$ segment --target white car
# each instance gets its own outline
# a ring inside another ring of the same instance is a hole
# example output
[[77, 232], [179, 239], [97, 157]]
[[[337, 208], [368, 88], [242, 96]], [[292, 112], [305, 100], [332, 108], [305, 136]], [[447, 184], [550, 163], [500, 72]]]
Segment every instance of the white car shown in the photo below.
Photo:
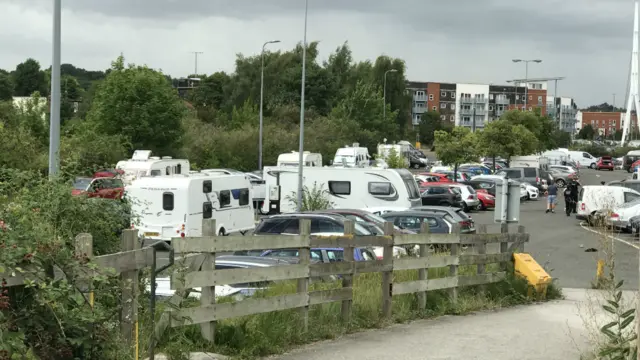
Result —
[[534, 186], [526, 182], [522, 182], [521, 185], [524, 185], [525, 189], [527, 192], [527, 199], [530, 200], [536, 199], [537, 200], [539, 196], [539, 189]]
[[475, 189], [468, 185], [460, 184], [452, 184], [451, 186], [457, 187], [461, 192], [461, 196], [465, 205], [463, 209], [466, 213], [470, 210], [475, 210], [479, 208], [480, 202], [477, 196]]
[[362, 208], [361, 210], [370, 212], [376, 215], [381, 215], [390, 212], [398, 212], [405, 211], [409, 210], [409, 208], [399, 207], [372, 207], [368, 208]]
[[526, 185], [524, 183], [520, 183], [520, 200], [526, 200], [528, 197], [529, 196]]
[[505, 176], [503, 175], [492, 175], [484, 174], [482, 175], [478, 175], [471, 177], [471, 180], [477, 180], [490, 179], [494, 180], [498, 179], [500, 180], [504, 179]]
[[606, 222], [608, 226], [623, 230], [630, 231], [631, 227], [629, 220], [635, 216], [640, 215], [640, 199], [636, 200], [625, 203], [620, 206], [615, 208], [611, 211], [601, 210], [597, 212], [601, 215], [607, 215]]

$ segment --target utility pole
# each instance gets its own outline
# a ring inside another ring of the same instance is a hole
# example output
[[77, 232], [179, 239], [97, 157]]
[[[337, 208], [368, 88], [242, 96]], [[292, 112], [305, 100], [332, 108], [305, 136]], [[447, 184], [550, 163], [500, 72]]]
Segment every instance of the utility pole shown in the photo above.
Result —
[[53, 19], [53, 49], [51, 77], [50, 123], [49, 166], [49, 176], [52, 177], [57, 174], [59, 166], [60, 125], [61, 82], [60, 84], [61, 74], [60, 75], [61, 60], [61, 0], [54, 0]]
[[262, 47], [261, 58], [261, 70], [260, 93], [260, 97], [259, 120], [259, 145], [258, 166], [258, 170], [262, 170], [263, 150], [263, 104], [264, 82], [264, 56], [265, 48], [268, 44], [279, 43], [281, 40], [272, 40], [264, 43]]
[[395, 69], [391, 69], [386, 71], [385, 72], [383, 78], [383, 120], [386, 120], [386, 84], [387, 74], [391, 72], [397, 72], [397, 70]]
[[304, 158], [304, 143], [305, 101], [306, 62], [307, 34], [308, 12], [308, 0], [306, 0], [305, 3], [304, 26], [303, 48], [302, 61], [301, 92], [300, 117], [299, 151], [298, 177], [297, 200], [297, 211], [302, 212], [303, 190], [303, 184], [304, 176], [303, 178]]
[[613, 113], [615, 110], [616, 95], [615, 93], [611, 94], [613, 95], [612, 110]]
[[475, 132], [476, 130], [476, 98], [477, 94], [474, 94], [472, 105], [472, 132]]
[[512, 61], [515, 63], [522, 62], [526, 63], [525, 64], [525, 110], [529, 109], [528, 108], [528, 64], [531, 62], [540, 63], [543, 61], [539, 59], [526, 60], [520, 59], [513, 59]]
[[197, 76], [198, 76], [198, 55], [203, 54], [203, 52], [195, 51], [191, 52], [194, 54], [195, 60], [195, 64], [194, 75]]

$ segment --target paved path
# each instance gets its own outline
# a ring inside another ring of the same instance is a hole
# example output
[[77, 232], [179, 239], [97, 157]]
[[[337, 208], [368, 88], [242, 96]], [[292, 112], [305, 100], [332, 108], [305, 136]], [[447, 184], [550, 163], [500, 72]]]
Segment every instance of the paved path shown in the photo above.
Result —
[[[598, 291], [590, 290], [565, 289], [566, 299], [547, 303], [512, 308], [490, 312], [482, 312], [465, 316], [448, 316], [389, 327], [385, 329], [352, 334], [337, 340], [321, 342], [307, 346], [288, 354], [271, 358], [282, 360], [386, 360], [391, 359], [414, 360], [474, 359], [479, 360], [527, 360], [578, 359], [581, 353], [589, 349], [587, 339], [589, 334], [585, 327], [580, 315], [585, 314], [588, 306], [598, 308], [603, 299]], [[624, 295], [632, 306], [633, 293], [629, 292]], [[601, 324], [607, 319], [601, 318], [597, 320]]]

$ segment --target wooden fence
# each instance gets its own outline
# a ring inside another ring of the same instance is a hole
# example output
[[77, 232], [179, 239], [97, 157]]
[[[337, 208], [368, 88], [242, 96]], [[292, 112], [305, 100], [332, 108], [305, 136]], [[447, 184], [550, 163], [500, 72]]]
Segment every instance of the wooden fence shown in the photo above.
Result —
[[[300, 236], [277, 235], [273, 236], [215, 236], [215, 220], [204, 220], [202, 237], [172, 238], [172, 244], [177, 254], [197, 256], [198, 261], [190, 261], [188, 272], [172, 278], [172, 287], [177, 291], [170, 301], [173, 305], [162, 317], [156, 328], [156, 339], [168, 325], [174, 327], [200, 323], [202, 336], [209, 341], [214, 341], [216, 321], [254, 314], [298, 308], [302, 321], [302, 331], [308, 331], [308, 306], [340, 301], [342, 321], [348, 322], [352, 312], [353, 288], [353, 276], [362, 273], [381, 273], [382, 315], [389, 319], [392, 314], [392, 297], [396, 295], [417, 293], [420, 310], [426, 308], [427, 291], [447, 289], [452, 301], [456, 301], [459, 287], [489, 284], [505, 279], [508, 262], [512, 261], [512, 253], [523, 248], [529, 237], [521, 225], [516, 233], [507, 233], [505, 226], [499, 234], [486, 234], [486, 226], [480, 225], [477, 234], [460, 234], [458, 226], [451, 234], [429, 234], [428, 224], [423, 224], [420, 235], [394, 235], [393, 223], [384, 223], [385, 236], [354, 236], [354, 222], [348, 221], [345, 225], [344, 236], [319, 237], [310, 235], [310, 220], [300, 220]], [[215, 270], [215, 253], [247, 250], [276, 249], [287, 249], [298, 248], [299, 260], [298, 264], [260, 268]], [[236, 302], [215, 304], [215, 286], [238, 283], [245, 283], [283, 280], [297, 280], [297, 293], [263, 298], [250, 298]], [[339, 262], [310, 264], [310, 249], [323, 247], [344, 248], [344, 261]], [[342, 278], [342, 288], [327, 290], [309, 291], [309, 278], [324, 277], [339, 274]], [[354, 247], [382, 247], [384, 256], [381, 260], [354, 262]], [[192, 288], [201, 287], [200, 307], [176, 309]], [[393, 246], [419, 245], [419, 257], [393, 258]], [[418, 270], [418, 280], [405, 282], [393, 282], [393, 270]], [[449, 267], [449, 277], [429, 279], [427, 269]], [[476, 275], [458, 275], [458, 268], [463, 265], [478, 265]], [[430, 254], [429, 247], [433, 245], [444, 245], [451, 249], [449, 254]], [[486, 264], [501, 263], [500, 272], [486, 273]], [[496, 253], [487, 253], [487, 244], [500, 244]], [[460, 252], [463, 246], [471, 247], [474, 251]]]

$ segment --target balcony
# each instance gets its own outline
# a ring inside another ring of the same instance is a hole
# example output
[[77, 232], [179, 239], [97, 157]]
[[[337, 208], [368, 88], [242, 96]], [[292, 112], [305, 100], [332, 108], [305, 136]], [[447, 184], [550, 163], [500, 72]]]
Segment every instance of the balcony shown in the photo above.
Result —
[[412, 110], [412, 113], [415, 114], [421, 114], [428, 111], [428, 108], [426, 106], [422, 107], [418, 106], [414, 106]]
[[[466, 116], [473, 116], [473, 109], [460, 109], [460, 114]], [[482, 108], [483, 109], [476, 109], [475, 111], [475, 115], [478, 116], [484, 116], [486, 113], [486, 109]]]
[[510, 102], [508, 98], [496, 97], [495, 99], [495, 103], [497, 104], [508, 105], [510, 104]]
[[413, 100], [416, 101], [421, 101], [426, 102], [428, 98], [426, 94], [424, 95], [415, 95], [414, 93], [413, 98]]

